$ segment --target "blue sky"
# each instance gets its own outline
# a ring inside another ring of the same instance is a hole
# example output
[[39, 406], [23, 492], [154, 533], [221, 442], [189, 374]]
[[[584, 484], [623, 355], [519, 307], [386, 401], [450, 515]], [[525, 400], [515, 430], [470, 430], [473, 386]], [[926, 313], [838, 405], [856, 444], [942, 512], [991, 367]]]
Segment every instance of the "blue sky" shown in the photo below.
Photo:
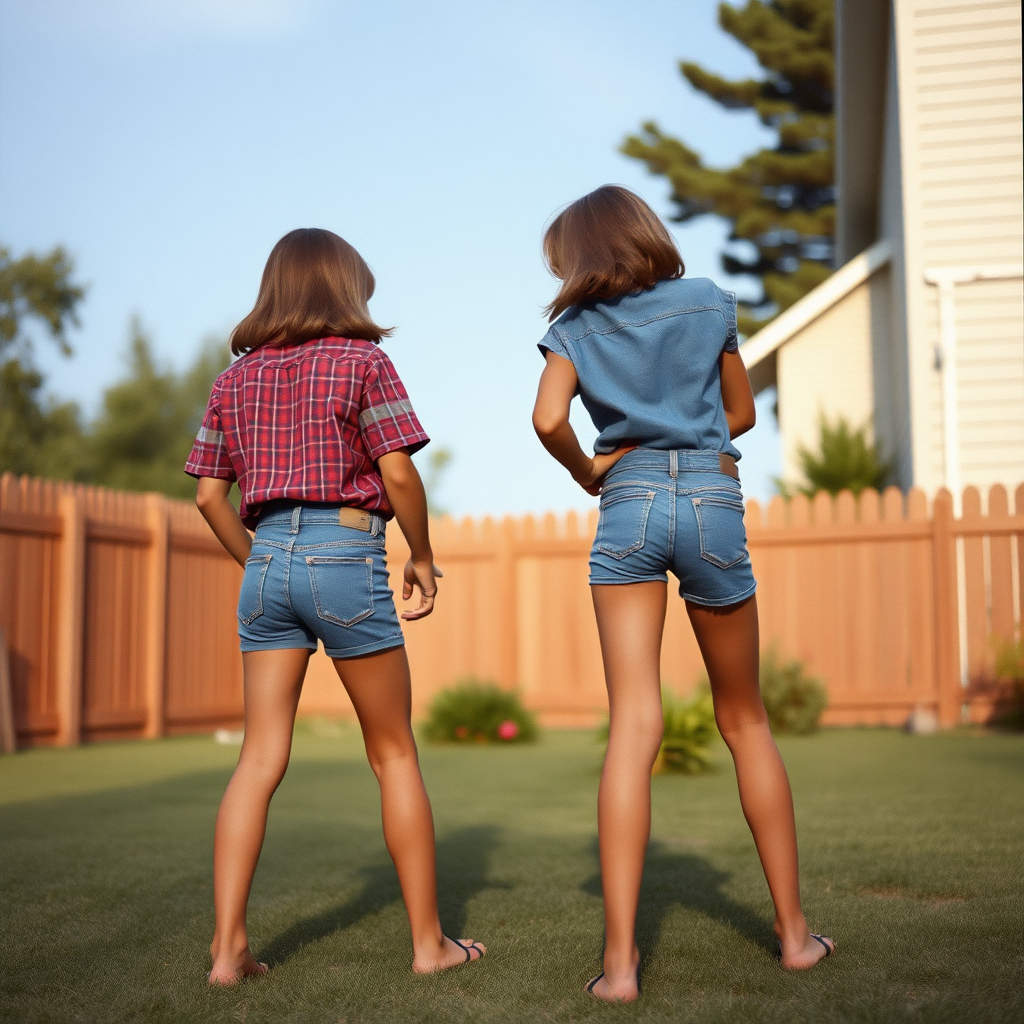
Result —
[[[379, 279], [371, 309], [378, 321], [399, 328], [387, 345], [429, 434], [456, 454], [438, 497], [457, 515], [589, 508], [594, 504], [547, 455], [533, 436], [529, 416], [542, 361], [534, 345], [546, 328], [541, 311], [556, 287], [540, 260], [544, 224], [560, 206], [606, 181], [632, 186], [663, 216], [671, 213], [666, 184], [616, 152], [624, 135], [650, 117], [700, 150], [709, 163], [725, 167], [773, 138], [748, 115], [725, 112], [693, 91], [677, 72], [678, 59], [693, 59], [730, 77], [759, 74], [751, 55], [718, 29], [711, 0], [524, 0], [468, 3], [384, 0], [0, 0], [0, 239], [17, 253], [65, 244], [89, 289], [70, 361], [41, 345], [37, 352], [53, 392], [95, 409], [104, 388], [121, 374], [130, 317], [139, 315], [161, 359], [183, 368], [205, 335], [226, 333], [252, 306], [265, 257], [281, 234], [297, 226], [327, 226], [359, 248]], [[779, 468], [779, 445], [768, 396], [754, 432], [742, 441], [744, 486], [750, 495], [765, 497]], [[689, 272], [741, 290], [717, 265], [725, 226], [708, 219], [674, 230]], [[587, 446], [594, 434], [581, 408], [573, 419]]]

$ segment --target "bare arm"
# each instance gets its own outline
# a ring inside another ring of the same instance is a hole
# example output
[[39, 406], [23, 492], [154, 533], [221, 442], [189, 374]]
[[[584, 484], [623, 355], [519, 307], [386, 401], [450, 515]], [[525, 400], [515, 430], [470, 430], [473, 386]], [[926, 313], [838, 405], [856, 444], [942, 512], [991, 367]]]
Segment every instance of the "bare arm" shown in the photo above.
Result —
[[404, 570], [403, 598], [407, 600], [412, 596], [414, 585], [421, 589], [420, 605], [415, 609], [401, 613], [403, 618], [409, 620], [424, 617], [432, 612], [437, 589], [436, 577], [444, 575], [434, 566], [429, 534], [427, 502], [421, 478], [407, 451], [400, 449], [383, 455], [377, 461], [387, 495], [399, 525], [410, 547], [410, 558]]
[[231, 481], [210, 477], [201, 477], [198, 481], [196, 503], [201, 513], [224, 548], [243, 567], [251, 551], [252, 541], [250, 534], [242, 523], [236, 510], [228, 499], [229, 492], [232, 485]]
[[745, 366], [738, 352], [722, 352], [719, 363], [722, 398], [731, 438], [735, 438], [748, 431], [756, 424], [756, 410], [753, 393]]
[[572, 362], [548, 351], [546, 355], [546, 365], [541, 377], [533, 415], [533, 426], [544, 448], [569, 471], [575, 481], [591, 494], [598, 495], [605, 475], [618, 460], [635, 446], [622, 447], [611, 453], [597, 455], [592, 458], [584, 453], [569, 422], [569, 408], [576, 391], [578, 379]]

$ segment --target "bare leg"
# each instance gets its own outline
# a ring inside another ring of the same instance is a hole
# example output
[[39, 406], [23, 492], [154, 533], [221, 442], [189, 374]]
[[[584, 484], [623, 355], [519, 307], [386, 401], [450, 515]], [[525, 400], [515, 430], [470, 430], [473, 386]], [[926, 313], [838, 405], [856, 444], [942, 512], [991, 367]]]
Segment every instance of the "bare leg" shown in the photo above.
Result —
[[413, 970], [425, 974], [460, 964], [482, 956], [486, 948], [472, 940], [462, 940], [463, 948], [443, 935], [437, 910], [435, 844], [432, 812], [419, 768], [417, 751], [411, 727], [411, 690], [408, 663], [404, 646], [357, 658], [333, 661], [354, 704], [363, 733], [367, 756], [380, 785], [385, 842], [397, 871], [411, 927], [414, 951]]
[[603, 976], [590, 991], [601, 1000], [633, 1001], [638, 997], [637, 978], [639, 955], [635, 939], [635, 922], [645, 855], [650, 833], [650, 777], [662, 738], [663, 720], [660, 686], [660, 652], [666, 605], [666, 585], [659, 582], [592, 586], [610, 705], [609, 741], [601, 778], [598, 803], [599, 841], [606, 928]]
[[239, 761], [220, 805], [215, 830], [214, 871], [215, 933], [211, 947], [213, 966], [209, 978], [211, 984], [231, 985], [248, 975], [265, 973], [266, 967], [256, 962], [249, 950], [246, 926], [246, 906], [264, 837], [270, 801], [288, 766], [296, 708], [310, 652], [302, 649], [243, 652], [245, 733]]
[[775, 906], [775, 930], [782, 945], [782, 965], [790, 970], [811, 967], [826, 955], [826, 948], [810, 935], [800, 902], [796, 829], [791, 791], [784, 765], [771, 733], [759, 689], [759, 640], [756, 598], [752, 597], [743, 603], [725, 608], [709, 608], [687, 602], [687, 610], [711, 681], [717, 724], [735, 762], [741, 806], [752, 833]]

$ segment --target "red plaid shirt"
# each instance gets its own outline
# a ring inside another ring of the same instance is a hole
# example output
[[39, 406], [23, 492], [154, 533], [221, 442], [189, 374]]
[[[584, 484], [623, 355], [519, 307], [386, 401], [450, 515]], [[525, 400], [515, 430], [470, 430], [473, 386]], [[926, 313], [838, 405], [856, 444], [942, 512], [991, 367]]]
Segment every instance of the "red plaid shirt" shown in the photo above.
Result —
[[375, 460], [396, 449], [416, 451], [430, 441], [415, 414], [393, 364], [379, 347], [368, 341], [333, 337], [285, 347], [262, 346], [228, 367], [215, 381], [202, 425], [184, 470], [191, 475], [237, 481], [241, 492], [240, 515], [244, 524], [254, 529], [262, 508], [269, 502], [285, 499], [338, 504], [374, 512], [388, 519], [393, 515]]

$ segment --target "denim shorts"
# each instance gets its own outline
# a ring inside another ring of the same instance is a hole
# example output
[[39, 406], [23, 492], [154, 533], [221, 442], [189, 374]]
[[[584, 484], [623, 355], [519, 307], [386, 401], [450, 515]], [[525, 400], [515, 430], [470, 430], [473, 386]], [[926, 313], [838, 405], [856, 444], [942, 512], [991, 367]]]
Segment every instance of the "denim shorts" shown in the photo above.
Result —
[[729, 606], [752, 596], [756, 588], [746, 543], [740, 482], [720, 471], [718, 452], [686, 450], [660, 450], [639, 448], [625, 455], [608, 473], [601, 493], [599, 522], [590, 560], [590, 584], [604, 585], [668, 580], [668, 569], [680, 580], [679, 593], [685, 600], [704, 606]]
[[259, 521], [243, 577], [237, 612], [242, 652], [302, 648], [316, 650], [318, 638], [331, 658], [349, 658], [401, 645], [405, 642], [399, 625], [385, 561], [384, 520], [372, 515], [370, 532], [339, 525], [337, 509], [296, 506], [268, 513]]

